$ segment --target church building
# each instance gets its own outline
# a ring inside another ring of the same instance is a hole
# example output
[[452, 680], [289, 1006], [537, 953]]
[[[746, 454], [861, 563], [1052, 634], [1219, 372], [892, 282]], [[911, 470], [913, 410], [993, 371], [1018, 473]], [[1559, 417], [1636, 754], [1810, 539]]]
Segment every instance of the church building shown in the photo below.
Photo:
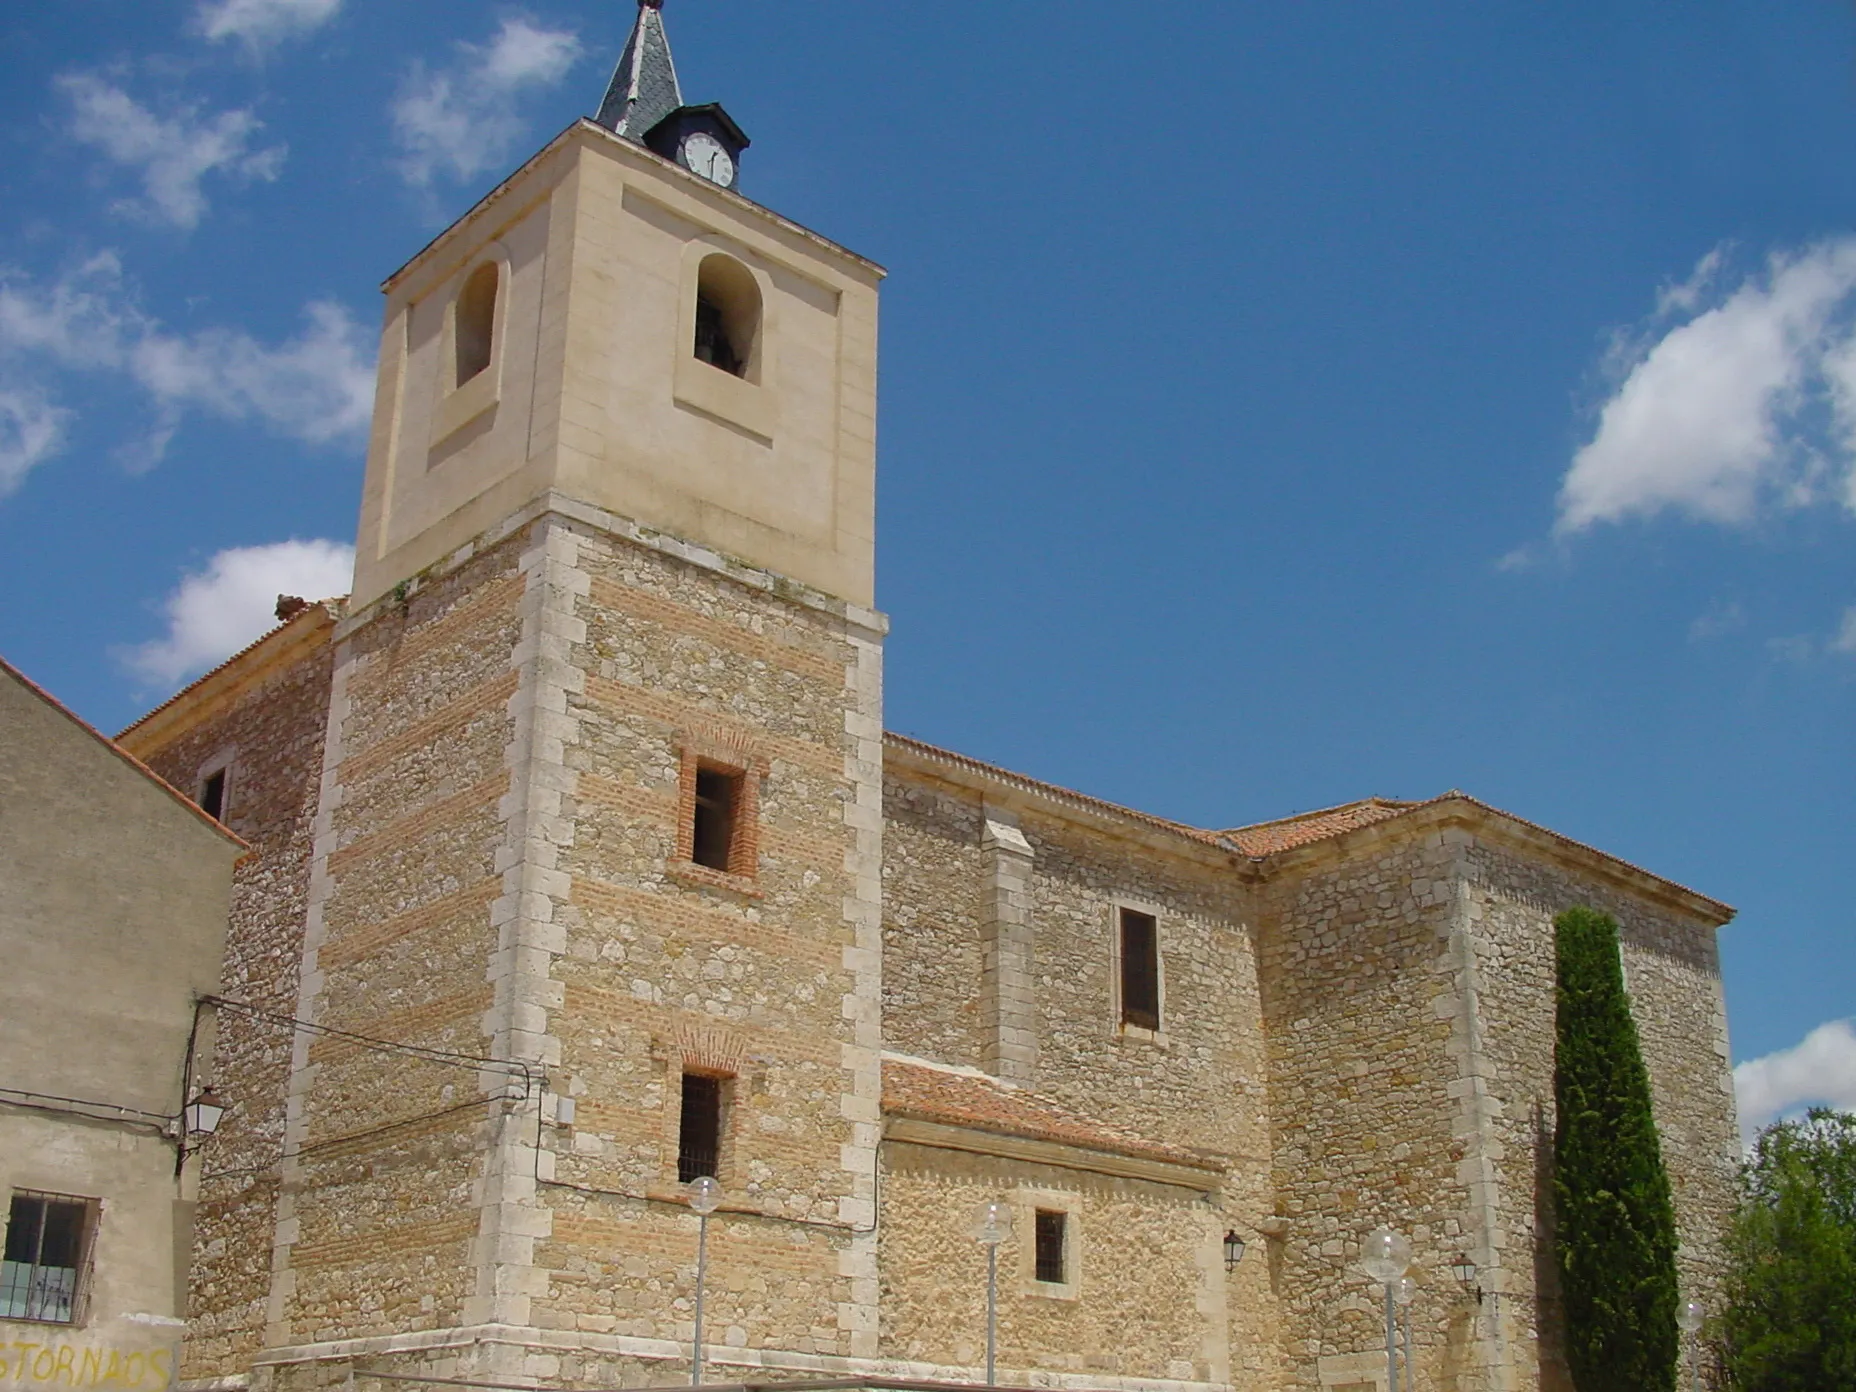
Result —
[[[885, 731], [874, 552], [879, 266], [743, 195], [749, 138], [720, 105], [685, 102], [657, 0], [645, 0], [597, 118], [577, 120], [388, 280], [352, 594], [279, 606], [280, 626], [123, 733], [121, 744], [183, 791], [211, 789], [224, 823], [254, 848], [236, 877], [212, 1081], [230, 1109], [202, 1160], [183, 1380], [200, 1392], [418, 1391], [424, 1385], [665, 1386], [691, 1379], [699, 1231], [706, 1229], [702, 1362], [707, 1381], [862, 1386], [986, 1378], [989, 1254], [996, 1262], [996, 1381], [1009, 1385], [1147, 1392], [1387, 1391], [1383, 1294], [1359, 1269], [1361, 1239], [1383, 1225], [1412, 1239], [1414, 1386], [1480, 1392], [1565, 1388], [1548, 1231], [1556, 912], [1584, 903], [1615, 914], [1680, 1223], [1682, 1281], [1703, 1300], [1715, 1286], [1738, 1149], [1715, 932], [1733, 913], [1717, 901], [1457, 792], [1415, 802], [1373, 799], [1258, 826], [1207, 829], [1128, 809]], [[720, 1207], [699, 1219], [689, 1181], [713, 1176]], [[976, 1214], [997, 1202], [996, 1248], [975, 1239]]]

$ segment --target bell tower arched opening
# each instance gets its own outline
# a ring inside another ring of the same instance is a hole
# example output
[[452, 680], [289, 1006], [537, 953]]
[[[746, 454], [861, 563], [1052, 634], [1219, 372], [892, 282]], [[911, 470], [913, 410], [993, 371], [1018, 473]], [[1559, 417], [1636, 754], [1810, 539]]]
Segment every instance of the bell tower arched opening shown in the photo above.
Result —
[[693, 351], [696, 358], [734, 376], [752, 382], [758, 382], [762, 317], [762, 296], [754, 275], [736, 259], [718, 252], [703, 258], [698, 270]]
[[460, 387], [487, 371], [493, 360], [496, 328], [496, 315], [500, 276], [499, 266], [492, 260], [474, 270], [458, 295], [455, 308], [455, 385]]

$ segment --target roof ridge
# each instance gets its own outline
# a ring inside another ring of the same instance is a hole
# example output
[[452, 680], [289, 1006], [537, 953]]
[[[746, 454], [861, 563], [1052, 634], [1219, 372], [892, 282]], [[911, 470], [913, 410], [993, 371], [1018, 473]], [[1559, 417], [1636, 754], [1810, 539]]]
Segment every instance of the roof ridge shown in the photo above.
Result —
[[[1295, 824], [1329, 816], [1367, 806], [1383, 807], [1400, 812], [1409, 811], [1435, 799], [1397, 799], [1374, 795], [1327, 807], [1227, 828], [1225, 835]], [[1441, 797], [1459, 795], [1456, 790], [1452, 790]]]

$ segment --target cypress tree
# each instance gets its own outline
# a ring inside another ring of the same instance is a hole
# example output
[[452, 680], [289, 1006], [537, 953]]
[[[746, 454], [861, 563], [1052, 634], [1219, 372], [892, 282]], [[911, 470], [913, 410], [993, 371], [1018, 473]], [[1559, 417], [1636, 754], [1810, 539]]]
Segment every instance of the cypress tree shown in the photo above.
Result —
[[1674, 1392], [1679, 1353], [1676, 1233], [1670, 1187], [1654, 1122], [1649, 1081], [1623, 981], [1617, 922], [1608, 915], [1584, 907], [1567, 910], [1556, 919], [1558, 977], [1555, 1088], [1556, 1110], [1555, 1159], [1556, 1255], [1564, 1304], [1568, 1360], [1578, 1392]]

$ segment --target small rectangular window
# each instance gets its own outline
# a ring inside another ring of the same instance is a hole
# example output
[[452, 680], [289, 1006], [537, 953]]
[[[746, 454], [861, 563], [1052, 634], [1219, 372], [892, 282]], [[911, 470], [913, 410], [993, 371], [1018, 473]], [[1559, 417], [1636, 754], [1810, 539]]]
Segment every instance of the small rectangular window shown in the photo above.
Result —
[[678, 1181], [685, 1184], [702, 1176], [716, 1176], [719, 1168], [724, 1094], [724, 1079], [685, 1072], [682, 1079], [682, 1100], [679, 1132]]
[[738, 813], [741, 803], [740, 790], [743, 774], [699, 766], [697, 771], [691, 858], [696, 864], [724, 872], [731, 871]]
[[1156, 918], [1150, 914], [1124, 908], [1120, 912], [1120, 1003], [1122, 1024], [1154, 1031], [1160, 1030], [1160, 978]]
[[205, 813], [217, 821], [222, 821], [225, 808], [226, 772], [223, 768], [206, 777], [201, 786], [198, 804]]
[[12, 1196], [0, 1270], [0, 1318], [55, 1323], [74, 1323], [79, 1309], [80, 1286], [93, 1209], [91, 1201], [44, 1194], [17, 1193]]
[[1062, 1284], [1067, 1281], [1066, 1253], [1067, 1215], [1064, 1211], [1038, 1209], [1035, 1214], [1035, 1261], [1036, 1279], [1042, 1283]]

